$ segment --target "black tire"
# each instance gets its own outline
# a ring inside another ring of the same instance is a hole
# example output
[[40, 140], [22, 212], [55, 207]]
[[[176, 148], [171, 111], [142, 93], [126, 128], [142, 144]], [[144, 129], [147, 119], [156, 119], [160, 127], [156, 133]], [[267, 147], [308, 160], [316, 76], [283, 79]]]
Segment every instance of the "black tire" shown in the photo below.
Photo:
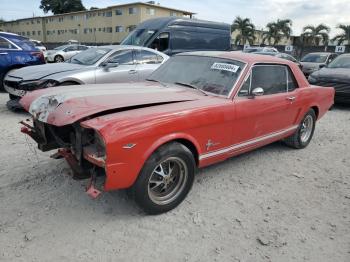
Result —
[[5, 91], [3, 84], [4, 79], [5, 75], [5, 73], [1, 74], [0, 75], [0, 91]]
[[[189, 192], [193, 184], [196, 165], [193, 155], [187, 147], [177, 142], [173, 142], [162, 146], [153, 153], [144, 165], [134, 185], [129, 190], [130, 195], [134, 198], [137, 204], [147, 213], [153, 215], [160, 214], [171, 210], [180, 204], [185, 198]], [[164, 175], [168, 169], [167, 178], [171, 178], [166, 182], [165, 176], [159, 176], [159, 167]], [[160, 177], [159, 185], [152, 185], [156, 175]], [[167, 196], [166, 189], [170, 191]], [[175, 176], [171, 170], [175, 170]], [[170, 180], [176, 180], [167, 184]], [[171, 164], [173, 162], [173, 166], [170, 170]], [[164, 198], [164, 200], [159, 200], [160, 198]], [[171, 199], [166, 200], [167, 197]], [[166, 187], [170, 184], [169, 188]], [[163, 188], [165, 191], [162, 193]]]
[[64, 62], [64, 58], [60, 55], [56, 55], [54, 58], [54, 62], [58, 63], [59, 62]]
[[71, 81], [68, 81], [61, 83], [57, 86], [64, 86], [77, 85], [81, 85], [79, 83]]
[[12, 95], [14, 94], [9, 94], [9, 99], [12, 100], [19, 100], [22, 98], [20, 96]]
[[[288, 137], [283, 140], [286, 145], [293, 148], [298, 149], [302, 149], [306, 147], [310, 142], [313, 136], [316, 124], [316, 115], [314, 110], [310, 109], [306, 114], [299, 125], [299, 126], [294, 134]], [[305, 131], [303, 131], [303, 124], [304, 126], [306, 120], [310, 120], [312, 123], [312, 127], [308, 136], [307, 139], [303, 139], [303, 135]]]

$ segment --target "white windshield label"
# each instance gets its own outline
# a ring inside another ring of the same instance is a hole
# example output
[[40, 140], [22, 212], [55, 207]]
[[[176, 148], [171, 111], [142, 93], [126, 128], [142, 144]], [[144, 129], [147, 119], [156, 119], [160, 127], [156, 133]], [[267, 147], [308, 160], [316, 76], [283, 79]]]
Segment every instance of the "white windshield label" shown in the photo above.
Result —
[[229, 71], [235, 73], [236, 73], [239, 68], [239, 66], [231, 64], [223, 63], [216, 63], [218, 62], [214, 63], [211, 67], [211, 69], [218, 70]]

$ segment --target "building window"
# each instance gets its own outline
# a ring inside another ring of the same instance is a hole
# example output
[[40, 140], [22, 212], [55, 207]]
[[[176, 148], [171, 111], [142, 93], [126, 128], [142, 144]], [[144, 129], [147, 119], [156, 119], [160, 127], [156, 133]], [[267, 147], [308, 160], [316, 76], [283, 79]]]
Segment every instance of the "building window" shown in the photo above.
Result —
[[112, 33], [112, 27], [107, 27], [107, 33]]
[[58, 20], [59, 22], [63, 22], [64, 18], [62, 17], [61, 16]]
[[108, 17], [112, 17], [112, 11], [109, 11], [105, 13], [105, 16]]
[[133, 31], [136, 27], [136, 25], [131, 25], [127, 27], [128, 32], [129, 32]]
[[30, 36], [30, 32], [28, 30], [27, 32], [27, 36]]
[[36, 32], [37, 31], [32, 31], [32, 35], [35, 36]]
[[31, 20], [31, 24], [34, 24], [34, 20]]
[[153, 8], [146, 8], [146, 14], [149, 15], [154, 16], [155, 14], [155, 9]]
[[84, 28], [84, 34], [87, 34], [88, 32], [88, 28]]
[[137, 8], [136, 7], [132, 7], [130, 8], [129, 9], [129, 14], [136, 14], [137, 12]]
[[40, 24], [40, 20], [37, 20], [37, 24]]
[[170, 16], [177, 16], [177, 13], [173, 11], [171, 11], [170, 14]]
[[40, 37], [41, 34], [41, 31], [37, 31], [37, 33]]
[[98, 31], [101, 32], [101, 28], [98, 28]]
[[115, 32], [124, 32], [124, 30], [123, 26], [116, 26], [115, 28]]
[[123, 14], [122, 9], [116, 9], [115, 14], [116, 15], [122, 15]]

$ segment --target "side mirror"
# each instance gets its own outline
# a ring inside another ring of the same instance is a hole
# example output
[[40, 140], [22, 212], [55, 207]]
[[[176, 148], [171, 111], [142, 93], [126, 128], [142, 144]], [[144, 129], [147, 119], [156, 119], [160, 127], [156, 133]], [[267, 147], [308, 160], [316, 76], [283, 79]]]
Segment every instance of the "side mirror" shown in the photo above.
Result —
[[115, 63], [106, 61], [107, 62], [102, 63], [101, 67], [102, 66], [105, 70], [108, 70], [110, 68], [114, 68], [119, 66], [119, 63]]
[[327, 67], [327, 65], [325, 64], [320, 64], [319, 67], [319, 69]]
[[251, 93], [253, 97], [257, 96], [261, 96], [264, 95], [264, 89], [260, 87], [256, 87], [258, 88], [253, 89], [252, 93]]

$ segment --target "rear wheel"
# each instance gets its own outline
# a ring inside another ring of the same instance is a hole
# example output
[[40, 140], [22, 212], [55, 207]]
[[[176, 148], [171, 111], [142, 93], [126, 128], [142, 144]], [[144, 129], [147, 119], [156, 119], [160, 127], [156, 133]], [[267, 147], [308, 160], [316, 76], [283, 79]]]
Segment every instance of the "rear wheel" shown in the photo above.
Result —
[[56, 55], [54, 58], [54, 61], [57, 63], [64, 62], [64, 58], [60, 55]]
[[182, 202], [187, 195], [193, 185], [195, 169], [195, 160], [190, 150], [182, 144], [174, 142], [173, 143], [167, 144], [161, 147], [151, 155], [151, 156], [146, 162], [139, 175], [138, 179], [130, 190], [137, 204], [148, 214], [158, 214], [166, 212], [174, 208]]
[[314, 130], [315, 130], [316, 118], [315, 110], [311, 109], [306, 113], [298, 128], [294, 134], [284, 140], [285, 144], [289, 146], [297, 149], [301, 149], [306, 147], [310, 142], [313, 136]]

